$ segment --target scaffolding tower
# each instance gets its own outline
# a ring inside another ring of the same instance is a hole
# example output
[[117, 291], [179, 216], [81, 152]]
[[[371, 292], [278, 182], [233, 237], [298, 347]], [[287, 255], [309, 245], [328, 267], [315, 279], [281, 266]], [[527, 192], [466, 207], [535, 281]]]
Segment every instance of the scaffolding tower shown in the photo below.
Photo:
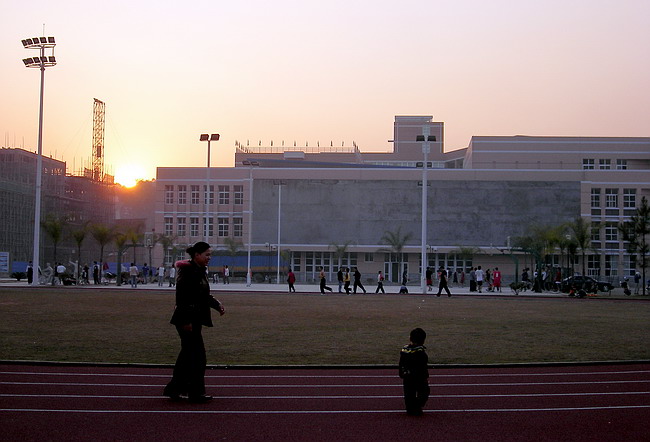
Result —
[[94, 100], [93, 123], [93, 145], [92, 168], [92, 180], [100, 182], [104, 181], [104, 145], [105, 123], [105, 103], [95, 98]]

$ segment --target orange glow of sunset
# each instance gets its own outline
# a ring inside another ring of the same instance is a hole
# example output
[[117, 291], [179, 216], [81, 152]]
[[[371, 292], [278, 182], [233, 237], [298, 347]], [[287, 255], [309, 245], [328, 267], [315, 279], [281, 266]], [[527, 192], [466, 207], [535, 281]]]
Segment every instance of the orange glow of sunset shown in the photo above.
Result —
[[115, 182], [123, 186], [128, 187], [132, 187], [136, 185], [138, 180], [145, 180], [146, 174], [144, 168], [135, 164], [128, 164], [119, 166], [118, 167], [115, 174]]

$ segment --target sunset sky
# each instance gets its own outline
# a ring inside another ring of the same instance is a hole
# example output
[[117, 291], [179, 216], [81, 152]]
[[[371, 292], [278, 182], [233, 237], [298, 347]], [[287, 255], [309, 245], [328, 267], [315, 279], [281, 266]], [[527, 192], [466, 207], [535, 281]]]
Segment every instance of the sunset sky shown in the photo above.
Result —
[[39, 70], [25, 68], [21, 59], [37, 55], [37, 51], [22, 48], [21, 39], [43, 35], [56, 37], [57, 66], [46, 69], [45, 82], [44, 154], [68, 162], [68, 173], [89, 163], [92, 151], [92, 121], [93, 97], [106, 102], [106, 163], [114, 173], [131, 166], [141, 178], [154, 178], [156, 166], [205, 166], [206, 144], [199, 141], [200, 133], [221, 133], [221, 141], [212, 144], [212, 165], [232, 166], [235, 140], [262, 145], [288, 143], [358, 144], [362, 151], [389, 151], [394, 115], [433, 115], [436, 121], [445, 121], [447, 151], [466, 147], [472, 135], [650, 136], [650, 0], [523, 0], [389, 1], [333, 0], [173, 1], [1, 0], [0, 29], [0, 130], [3, 146], [37, 150]]

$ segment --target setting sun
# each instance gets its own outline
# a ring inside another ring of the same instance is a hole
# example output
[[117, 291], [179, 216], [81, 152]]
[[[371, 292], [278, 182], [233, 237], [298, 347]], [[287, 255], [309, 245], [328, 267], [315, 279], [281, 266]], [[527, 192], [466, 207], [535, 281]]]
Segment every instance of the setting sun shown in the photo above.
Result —
[[116, 182], [126, 187], [132, 187], [136, 185], [138, 180], [142, 180], [145, 179], [145, 173], [144, 168], [138, 165], [132, 164], [128, 164], [126, 165], [118, 166], [115, 175], [115, 182]]

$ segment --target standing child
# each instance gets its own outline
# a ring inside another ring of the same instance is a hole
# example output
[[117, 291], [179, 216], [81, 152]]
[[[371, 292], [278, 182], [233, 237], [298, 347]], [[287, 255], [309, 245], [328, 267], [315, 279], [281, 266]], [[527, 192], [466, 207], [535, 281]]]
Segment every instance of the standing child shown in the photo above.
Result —
[[406, 410], [408, 415], [418, 416], [423, 414], [422, 409], [426, 403], [430, 393], [430, 389], [428, 383], [428, 358], [424, 344], [426, 337], [426, 332], [420, 328], [416, 328], [410, 332], [410, 343], [402, 348], [400, 353], [399, 368], [399, 376], [403, 379], [404, 397]]

